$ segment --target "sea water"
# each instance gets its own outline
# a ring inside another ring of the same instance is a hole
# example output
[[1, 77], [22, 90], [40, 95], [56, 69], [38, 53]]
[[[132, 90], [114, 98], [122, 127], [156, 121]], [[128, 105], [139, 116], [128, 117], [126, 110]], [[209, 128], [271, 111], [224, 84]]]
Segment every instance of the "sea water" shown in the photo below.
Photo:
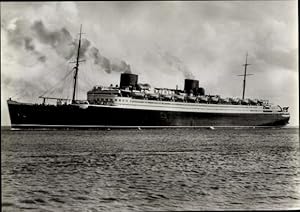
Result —
[[300, 169], [299, 128], [218, 129], [213, 130], [207, 129], [162, 129], [100, 130], [16, 131], [2, 130], [1, 139], [2, 208], [3, 211], [163, 211], [186, 210], [220, 210], [295, 209], [300, 208]]

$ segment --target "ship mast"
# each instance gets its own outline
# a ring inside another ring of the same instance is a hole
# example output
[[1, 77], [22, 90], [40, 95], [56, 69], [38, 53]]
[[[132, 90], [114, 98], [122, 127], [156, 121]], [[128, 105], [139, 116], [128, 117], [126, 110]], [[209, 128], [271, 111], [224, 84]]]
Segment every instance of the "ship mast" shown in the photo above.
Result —
[[77, 84], [78, 73], [79, 67], [79, 62], [83, 62], [81, 61], [79, 61], [80, 54], [81, 40], [81, 35], [83, 34], [82, 31], [82, 24], [80, 27], [79, 40], [77, 53], [76, 62], [76, 66], [74, 67], [75, 71], [74, 76], [74, 83], [73, 92], [72, 103], [75, 103], [76, 88]]
[[239, 75], [237, 76], [242, 76], [244, 77], [243, 82], [243, 87], [242, 100], [244, 100], [245, 95], [246, 81], [246, 76], [252, 75], [254, 74], [247, 74], [247, 66], [252, 64], [248, 64], [247, 61], [248, 55], [248, 51], [246, 55], [246, 61], [244, 65], [243, 63], [244, 68], [245, 66], [244, 73], [243, 75]]

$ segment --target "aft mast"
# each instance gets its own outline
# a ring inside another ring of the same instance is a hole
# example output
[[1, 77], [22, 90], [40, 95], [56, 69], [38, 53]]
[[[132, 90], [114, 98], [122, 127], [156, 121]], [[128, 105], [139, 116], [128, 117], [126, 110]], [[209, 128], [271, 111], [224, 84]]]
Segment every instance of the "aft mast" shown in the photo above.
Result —
[[246, 81], [246, 76], [252, 75], [254, 74], [247, 74], [247, 66], [251, 65], [252, 64], [248, 64], [247, 61], [248, 55], [248, 51], [246, 55], [246, 61], [244, 65], [243, 63], [244, 68], [245, 66], [244, 73], [243, 75], [239, 75], [237, 76], [242, 76], [244, 77], [243, 82], [243, 87], [242, 100], [244, 100], [245, 95]]
[[82, 24], [80, 27], [79, 40], [77, 53], [76, 62], [76, 66], [74, 67], [75, 71], [74, 76], [74, 85], [73, 90], [72, 103], [75, 103], [76, 90], [77, 82], [78, 74], [79, 66], [79, 62], [80, 62], [82, 61], [79, 61], [80, 53], [81, 42], [82, 28]]

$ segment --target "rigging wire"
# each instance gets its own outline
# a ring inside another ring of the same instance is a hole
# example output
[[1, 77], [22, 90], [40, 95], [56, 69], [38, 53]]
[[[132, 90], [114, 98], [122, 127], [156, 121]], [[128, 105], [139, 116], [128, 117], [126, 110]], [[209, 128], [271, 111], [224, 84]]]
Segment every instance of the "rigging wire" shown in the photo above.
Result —
[[44, 96], [47, 92], [47, 95], [52, 95], [56, 90], [57, 89], [58, 89], [63, 81], [64, 83], [66, 79], [70, 74], [71, 73], [67, 74], [61, 81], [58, 81], [58, 83], [56, 83], [52, 89], [45, 92], [44, 93], [42, 96]]
[[[91, 75], [96, 75], [94, 74], [98, 71], [93, 68], [94, 66], [90, 60], [88, 60], [89, 66], [90, 69], [89, 69], [91, 73]], [[90, 82], [94, 82], [96, 80], [90, 80], [90, 75], [86, 76], [89, 78]]]
[[22, 90], [17, 93], [13, 96], [10, 98], [13, 99], [19, 100], [20, 97], [18, 96], [24, 96], [20, 94], [23, 94], [25, 92], [23, 88]]
[[78, 85], [77, 89], [78, 89], [77, 93], [78, 95], [78, 91], [82, 91], [82, 90], [86, 89], [85, 88], [86, 83], [85, 85], [86, 82], [84, 80], [86, 75], [85, 73], [86, 71], [84, 63], [81, 67], [81, 71], [82, 69], [81, 74], [80, 76], [82, 77], [78, 77], [78, 84], [82, 85], [81, 86], [81, 90], [79, 90], [78, 86], [79, 87]]
[[78, 99], [78, 94], [79, 80], [79, 72], [77, 75], [78, 80], [77, 78], [78, 82], [77, 85], [75, 89], [75, 93], [76, 91], [75, 95], [75, 99]]
[[[44, 78], [48, 77], [49, 76], [53, 76], [59, 73], [61, 70], [60, 68], [64, 66], [66, 64], [65, 60], [64, 62], [62, 62], [54, 66], [56, 67], [53, 67], [57, 70], [53, 72], [53, 70], [52, 68], [49, 70], [50, 71], [44, 74]], [[67, 62], [67, 70], [70, 68], [69, 59]]]
[[58, 85], [59, 83], [60, 85], [61, 81], [65, 80], [72, 72], [73, 74], [73, 69], [71, 70], [60, 80], [51, 88], [45, 91], [41, 96], [44, 96], [48, 91], [49, 93], [51, 89], [51, 93], [49, 94], [52, 94], [55, 90], [55, 89]]
[[[14, 95], [10, 98], [18, 100], [20, 97], [24, 97], [24, 93], [27, 91], [23, 89], [18, 92], [15, 92], [15, 95]], [[62, 71], [58, 68], [57, 67], [57, 71], [53, 72], [52, 70], [54, 69], [52, 69], [48, 72], [42, 75], [45, 76], [42, 78], [46, 78], [51, 75], [55, 75], [60, 71]], [[56, 67], [62, 66], [64, 64], [63, 62], [58, 64], [57, 63]], [[47, 89], [49, 90], [52, 88]], [[69, 67], [68, 68], [69, 70]]]
[[71, 86], [66, 87], [69, 89], [67, 89], [64, 97], [67, 99], [71, 99], [71, 94], [72, 96], [71, 92], [72, 88], [72, 78], [67, 78], [67, 84]]
[[[64, 81], [63, 86], [62, 84], [62, 88], [65, 88], [65, 86], [67, 83], [69, 78], [66, 78]], [[64, 96], [65, 90], [62, 90], [61, 92], [61, 96]]]
[[88, 86], [90, 86], [91, 89], [93, 86], [93, 84], [92, 84], [90, 79], [87, 78], [89, 78], [89, 74], [87, 70], [89, 69], [85, 66], [87, 65], [85, 63], [83, 67], [85, 73], [87, 74], [83, 74], [83, 79]]
[[[41, 95], [39, 96], [43, 96], [49, 92], [49, 96], [51, 93], [52, 95], [55, 90], [55, 89], [61, 82], [62, 81], [64, 82], [63, 86], [64, 86], [66, 82], [66, 78], [73, 72], [74, 68], [73, 68], [68, 72], [67, 72], [65, 76], [52, 87], [51, 87], [48, 89]], [[53, 66], [56, 67], [57, 71], [53, 72], [53, 69], [50, 69], [50, 71], [44, 74], [43, 73], [45, 79], [51, 75], [55, 75], [61, 71], [60, 67], [62, 67], [65, 63], [65, 61]], [[14, 98], [18, 99], [20, 98], [19, 96], [25, 92], [26, 91], [22, 89], [20, 92], [18, 92], [10, 98]], [[71, 59], [67, 60], [67, 69], [68, 71], [70, 67], [70, 63], [69, 62], [74, 58], [69, 58]]]
[[[67, 96], [68, 91], [66, 88], [62, 93], [62, 97], [66, 99], [68, 99]], [[69, 85], [69, 80], [68, 79], [70, 78], [67, 78], [65, 82], [67, 83], [65, 84]], [[65, 86], [67, 87], [69, 86]]]

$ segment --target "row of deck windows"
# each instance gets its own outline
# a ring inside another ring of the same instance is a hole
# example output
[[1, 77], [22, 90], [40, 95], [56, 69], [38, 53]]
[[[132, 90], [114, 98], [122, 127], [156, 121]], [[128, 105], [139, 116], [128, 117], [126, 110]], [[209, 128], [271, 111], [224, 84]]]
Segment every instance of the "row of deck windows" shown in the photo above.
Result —
[[129, 102], [129, 100], [123, 99], [110, 99], [104, 98], [106, 99], [102, 98], [98, 98], [95, 100], [99, 101], [110, 102], [116, 101], [115, 102], [119, 101], [120, 102]]
[[[107, 103], [111, 102], [111, 103], [115, 101], [115, 102], [119, 101], [120, 102], [130, 102], [130, 100], [126, 99], [115, 99], [101, 98], [97, 98], [96, 101], [99, 102], [99, 101], [102, 102]], [[136, 101], [134, 100], [131, 102], [139, 104], [140, 103], [145, 103], [158, 104], [179, 105], [183, 105], [181, 104], [172, 104], [168, 102], [164, 102], [158, 101], [159, 102], [151, 101]], [[253, 109], [253, 105], [252, 107], [251, 106], [246, 108], [250, 108]], [[214, 108], [214, 109], [219, 110], [221, 109]], [[242, 107], [245, 108], [247, 107]], [[222, 108], [221, 110], [223, 110]]]
[[[119, 102], [122, 102], [120, 101], [125, 102], [129, 102], [129, 100], [123, 99], [119, 99]], [[117, 99], [114, 100], [117, 101]]]

